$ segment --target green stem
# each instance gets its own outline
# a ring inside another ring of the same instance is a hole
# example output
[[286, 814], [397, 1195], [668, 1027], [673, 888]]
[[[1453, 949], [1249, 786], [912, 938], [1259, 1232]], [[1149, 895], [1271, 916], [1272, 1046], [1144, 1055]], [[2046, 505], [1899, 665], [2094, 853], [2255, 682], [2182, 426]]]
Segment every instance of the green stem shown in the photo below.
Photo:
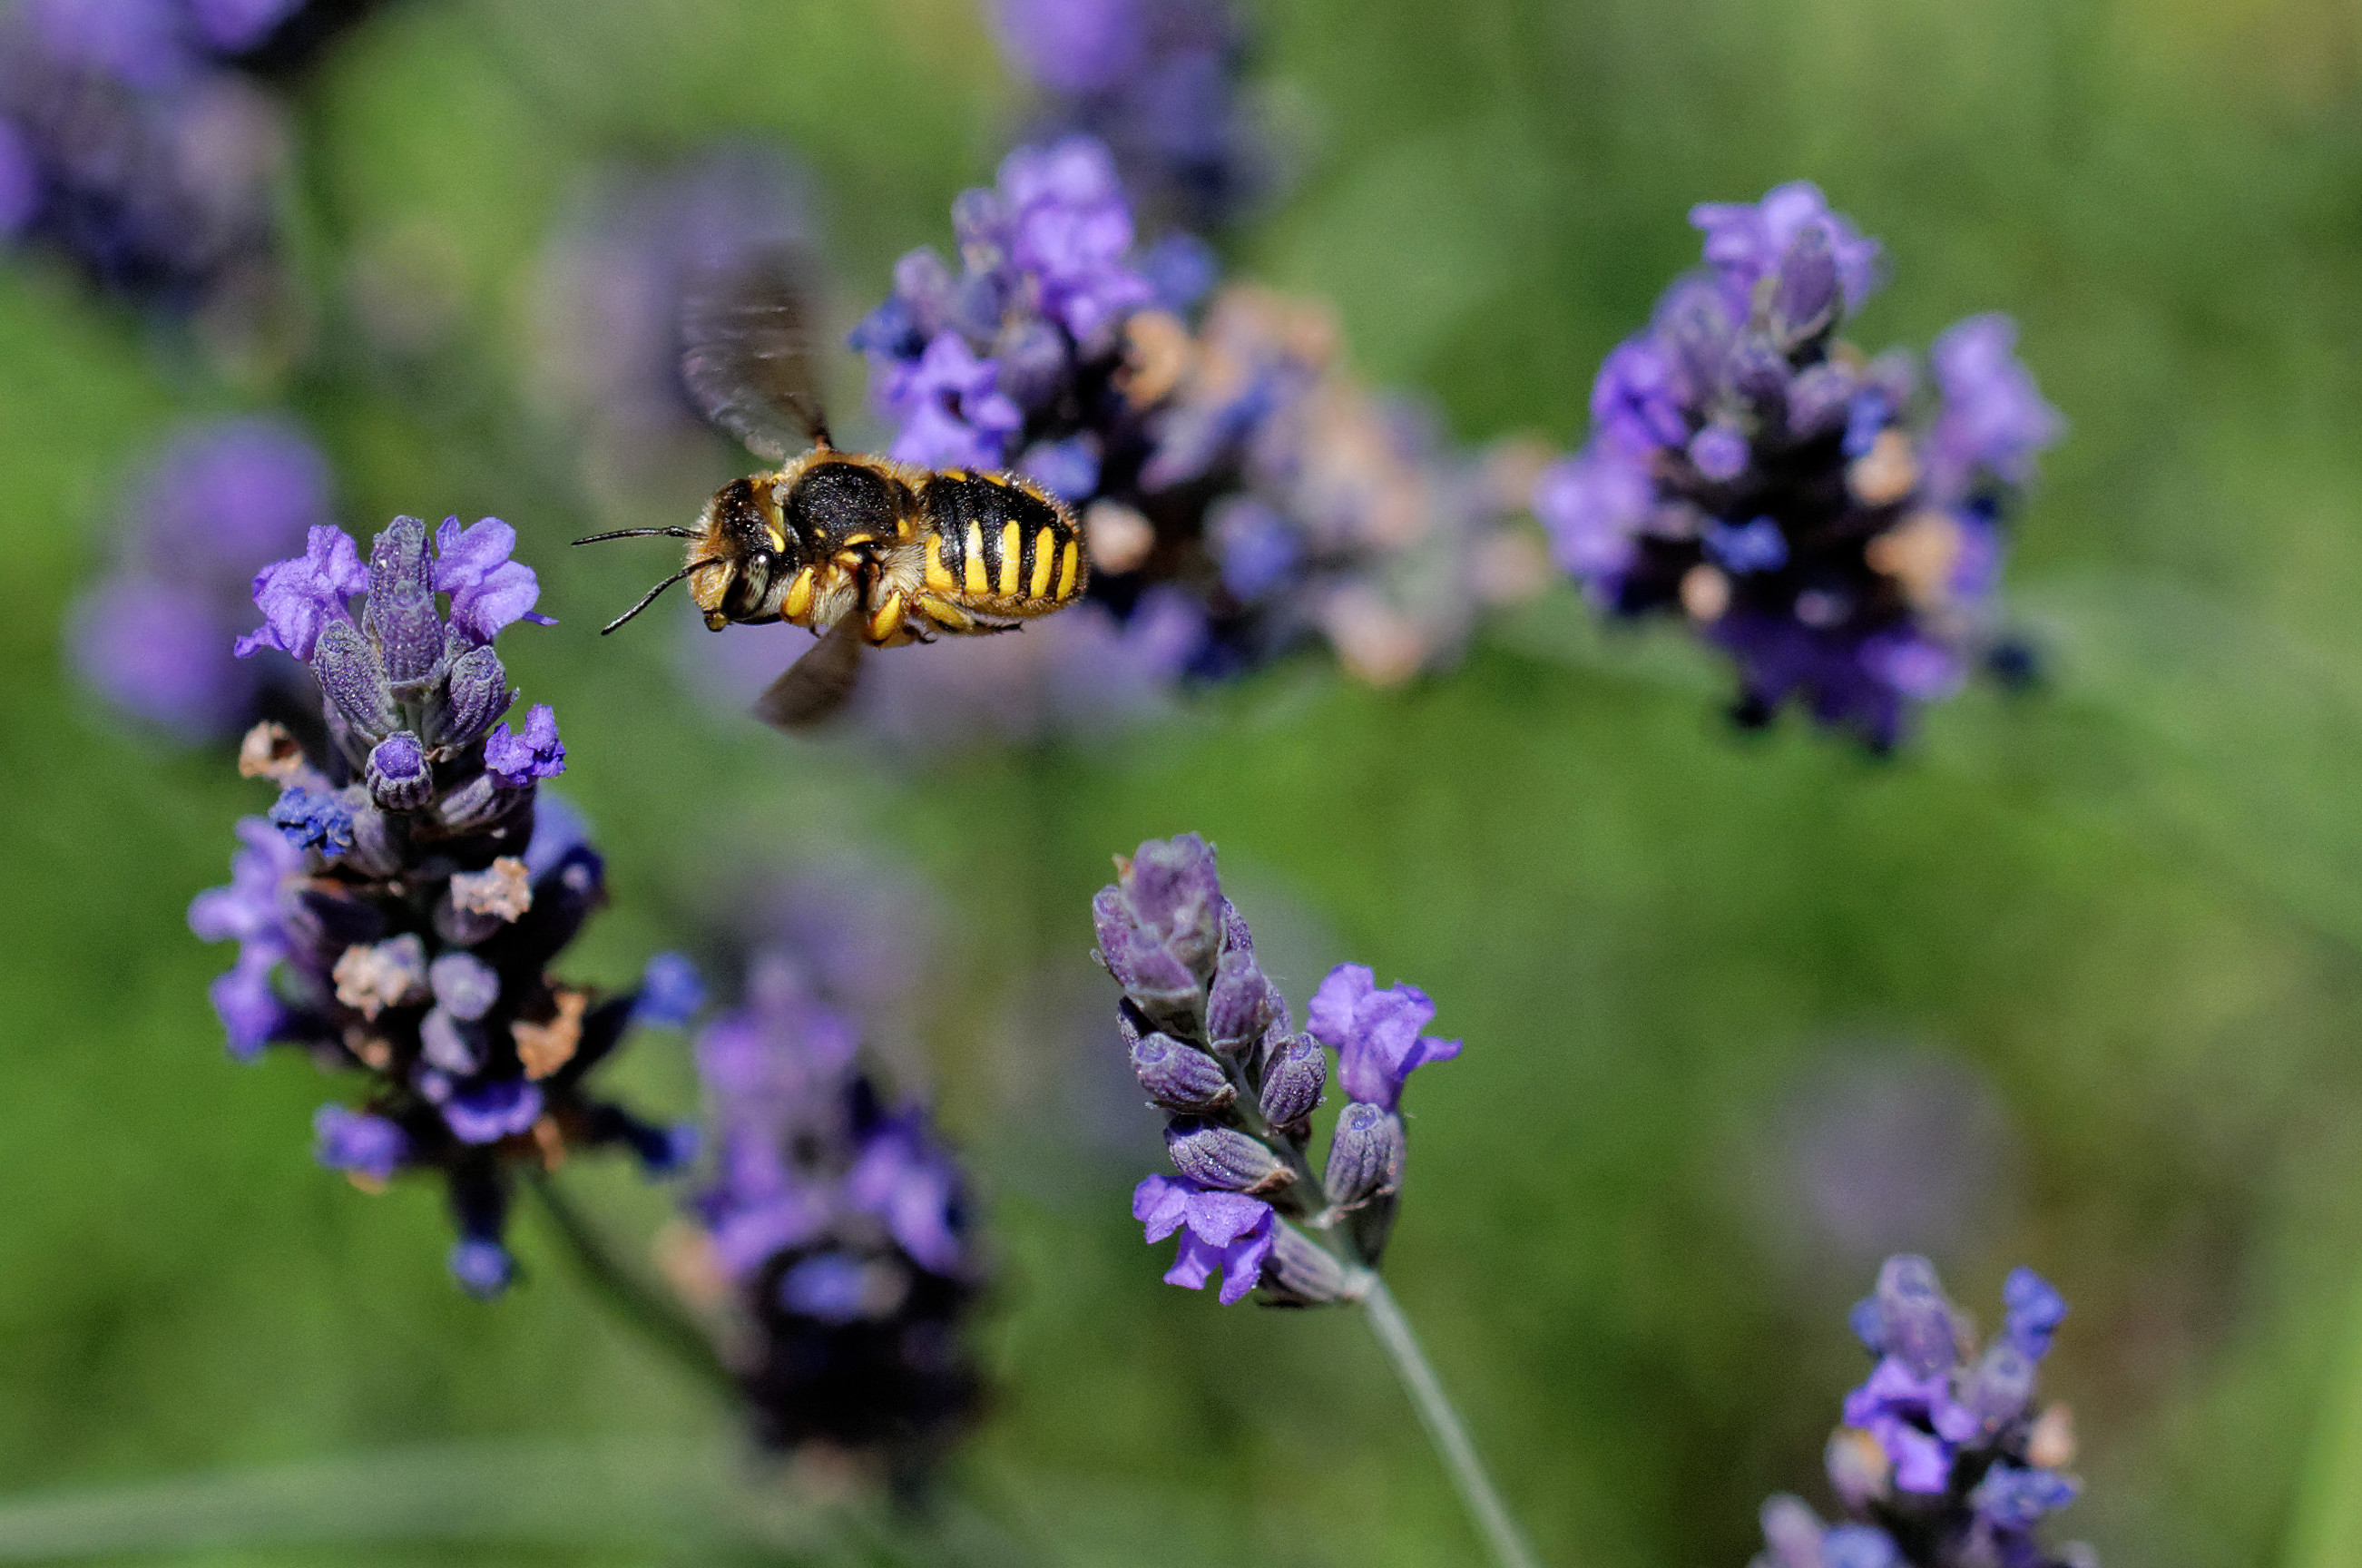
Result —
[[1362, 1300], [1375, 1336], [1387, 1352], [1469, 1514], [1500, 1568], [1540, 1568], [1536, 1560], [1490, 1478], [1460, 1419], [1417, 1341], [1410, 1325], [1382, 1280], [1373, 1277]]
[[542, 1205], [582, 1277], [618, 1316], [657, 1347], [726, 1398], [734, 1401], [739, 1392], [735, 1379], [722, 1361], [708, 1335], [666, 1297], [645, 1283], [613, 1254], [590, 1221], [546, 1173], [533, 1172], [525, 1182]]

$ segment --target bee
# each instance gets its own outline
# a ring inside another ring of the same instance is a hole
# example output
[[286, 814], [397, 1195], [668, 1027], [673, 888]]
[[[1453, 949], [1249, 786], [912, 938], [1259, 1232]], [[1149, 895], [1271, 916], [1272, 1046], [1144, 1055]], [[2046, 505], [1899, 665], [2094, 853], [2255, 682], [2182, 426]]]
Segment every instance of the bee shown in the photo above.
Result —
[[836, 447], [818, 394], [812, 343], [816, 270], [801, 251], [771, 251], [717, 290], [692, 297], [683, 312], [683, 379], [711, 416], [773, 468], [731, 481], [710, 498], [696, 525], [623, 529], [574, 542], [660, 536], [689, 540], [685, 564], [602, 631], [611, 634], [643, 612], [671, 584], [685, 580], [710, 629], [780, 620], [810, 630], [820, 639], [756, 700], [755, 714], [785, 730], [802, 728], [832, 714], [853, 691], [866, 650], [955, 635], [1000, 634], [1076, 602], [1089, 582], [1082, 533], [1067, 506], [1036, 484], [1013, 473], [927, 468]]

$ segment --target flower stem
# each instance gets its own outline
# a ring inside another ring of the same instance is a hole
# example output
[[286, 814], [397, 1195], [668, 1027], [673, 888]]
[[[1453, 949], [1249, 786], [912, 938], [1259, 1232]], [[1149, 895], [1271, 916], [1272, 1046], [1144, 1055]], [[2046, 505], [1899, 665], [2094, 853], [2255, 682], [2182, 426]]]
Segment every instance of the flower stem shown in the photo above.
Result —
[[1362, 1299], [1375, 1336], [1387, 1352], [1433, 1443], [1453, 1480], [1462, 1502], [1500, 1568], [1538, 1568], [1538, 1563], [1485, 1470], [1458, 1415], [1418, 1344], [1407, 1320], [1382, 1280], [1374, 1277]]
[[726, 1398], [735, 1400], [738, 1391], [735, 1380], [722, 1361], [708, 1335], [682, 1312], [614, 1257], [590, 1221], [546, 1173], [533, 1172], [525, 1183], [540, 1201], [582, 1277], [617, 1315], [650, 1342]]

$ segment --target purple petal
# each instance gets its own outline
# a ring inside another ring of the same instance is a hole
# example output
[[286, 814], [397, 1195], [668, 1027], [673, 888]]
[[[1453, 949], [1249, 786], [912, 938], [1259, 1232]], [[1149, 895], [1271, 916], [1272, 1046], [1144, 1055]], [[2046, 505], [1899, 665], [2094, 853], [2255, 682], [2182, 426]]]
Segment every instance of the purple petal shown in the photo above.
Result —
[[533, 569], [510, 558], [517, 541], [514, 529], [497, 518], [487, 517], [463, 529], [453, 516], [437, 529], [435, 539], [437, 555], [433, 576], [434, 588], [451, 595], [450, 622], [479, 643], [490, 643], [501, 630], [521, 619], [546, 624], [554, 622], [531, 613], [538, 598], [538, 580]]
[[253, 580], [254, 601], [264, 615], [264, 626], [236, 640], [233, 651], [242, 658], [263, 647], [274, 647], [308, 663], [323, 627], [332, 619], [348, 617], [348, 599], [367, 591], [369, 579], [354, 541], [339, 528], [317, 525], [309, 530], [305, 555], [266, 566]]

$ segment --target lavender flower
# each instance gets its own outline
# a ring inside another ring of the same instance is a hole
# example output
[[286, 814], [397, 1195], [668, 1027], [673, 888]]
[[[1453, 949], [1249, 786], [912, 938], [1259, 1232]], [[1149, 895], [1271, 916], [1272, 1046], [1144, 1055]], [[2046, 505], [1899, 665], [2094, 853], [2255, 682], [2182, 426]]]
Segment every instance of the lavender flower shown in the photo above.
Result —
[[[894, 293], [853, 334], [871, 359], [877, 403], [896, 427], [895, 454], [913, 460], [1020, 469], [1055, 490], [1083, 514], [1094, 564], [1092, 600], [1122, 624], [1153, 611], [1173, 632], [1164, 679], [1228, 676], [1265, 663], [1303, 642], [1326, 641], [1356, 676], [1395, 684], [1455, 657], [1482, 609], [1539, 589], [1545, 564], [1510, 522], [1530, 484], [1530, 468], [1513, 450], [1481, 458], [1451, 451], [1415, 409], [1366, 392], [1335, 368], [1335, 330], [1321, 308], [1243, 286], [1220, 292], [1194, 329], [1184, 315], [1201, 290], [1170, 298], [1159, 280], [1192, 271], [1135, 251], [1131, 208], [1105, 145], [1078, 138], [1011, 153], [994, 189], [966, 192], [954, 206], [961, 265], [922, 249], [898, 264]], [[938, 649], [913, 668], [912, 680], [955, 678]]]
[[891, 1108], [863, 1064], [858, 1026], [811, 988], [818, 966], [793, 942], [769, 941], [753, 956], [742, 1003], [701, 1032], [695, 1052], [713, 1121], [712, 1183], [696, 1198], [701, 1275], [712, 1275], [744, 1323], [735, 1366], [762, 1440], [779, 1449], [824, 1444], [879, 1461], [899, 1481], [913, 1481], [974, 1416], [981, 1382], [959, 1332], [985, 1273], [972, 1233], [964, 1178], [921, 1104]]
[[2097, 1560], [2084, 1545], [2070, 1545], [2054, 1554], [2036, 1539], [2041, 1518], [2074, 1500], [2080, 1484], [2061, 1469], [2074, 1459], [2071, 1425], [2064, 1406], [2035, 1406], [2036, 1368], [2067, 1308], [2054, 1288], [2027, 1268], [2014, 1270], [2003, 1288], [2007, 1311], [2002, 1333], [1979, 1354], [1965, 1319], [1945, 1297], [1931, 1264], [1902, 1254], [1886, 1260], [1874, 1295], [1855, 1308], [1852, 1326], [1878, 1361], [1869, 1379], [1847, 1397], [1844, 1420], [1828, 1447], [1828, 1473], [1848, 1519], [1827, 1526], [1801, 1498], [1775, 1496], [1762, 1509], [1767, 1549], [1756, 1568], [2092, 1568]]
[[190, 743], [235, 735], [266, 716], [308, 728], [316, 723], [311, 683], [289, 670], [240, 662], [231, 655], [231, 635], [250, 618], [252, 578], [263, 565], [303, 547], [309, 530], [331, 524], [326, 462], [296, 428], [274, 418], [241, 418], [196, 424], [178, 433], [128, 485], [111, 572], [82, 595], [66, 619], [68, 655], [85, 681], [117, 709]]
[[0, 125], [8, 151], [11, 232], [66, 258], [94, 284], [120, 296], [174, 314], [204, 314], [225, 322], [248, 320], [276, 288], [274, 184], [285, 155], [286, 130], [279, 105], [249, 80], [217, 64], [190, 17], [166, 0], [29, 0], [0, 22]]
[[[1248, 924], [1220, 891], [1213, 850], [1197, 834], [1143, 844], [1092, 904], [1099, 959], [1124, 989], [1118, 1021], [1143, 1090], [1169, 1116], [1165, 1143], [1179, 1176], [1150, 1176], [1134, 1191], [1133, 1212], [1152, 1242], [1180, 1233], [1180, 1248], [1166, 1282], [1198, 1289], [1220, 1273], [1221, 1302], [1234, 1304], [1260, 1286], [1267, 1302], [1296, 1305], [1358, 1299], [1371, 1289], [1393, 1219], [1407, 1145], [1397, 1109], [1404, 1081], [1415, 1066], [1456, 1056], [1460, 1044], [1419, 1036], [1435, 1010], [1424, 994], [1407, 985], [1378, 991], [1366, 966], [1339, 966], [1314, 996], [1310, 1033], [1294, 1031], [1286, 1001], [1256, 963]], [[1322, 1176], [1312, 1176], [1309, 1121], [1330, 1077], [1324, 1045], [1339, 1055], [1336, 1080], [1351, 1098], [1335, 1121]]]
[[1080, 133], [1109, 145], [1127, 183], [1159, 219], [1198, 230], [1231, 222], [1275, 193], [1280, 163], [1272, 126], [1240, 82], [1246, 55], [1245, 32], [1227, 0], [998, 0], [993, 9], [999, 35], [1009, 61], [1041, 91], [1043, 99], [1032, 137], [1039, 141]]
[[[240, 772], [277, 783], [282, 793], [268, 816], [242, 819], [231, 884], [197, 895], [190, 926], [204, 940], [239, 942], [239, 960], [212, 990], [234, 1055], [249, 1059], [269, 1043], [286, 1043], [363, 1079], [365, 1109], [326, 1106], [316, 1121], [321, 1162], [374, 1185], [409, 1168], [442, 1172], [461, 1235], [450, 1263], [461, 1286], [479, 1295], [499, 1290], [513, 1273], [501, 1239], [515, 1166], [528, 1161], [554, 1165], [571, 1149], [625, 1144], [654, 1172], [679, 1163], [679, 1139], [589, 1093], [587, 1075], [617, 1047], [641, 1006], [638, 993], [610, 999], [550, 977], [546, 968], [603, 897], [602, 862], [563, 809], [536, 817], [537, 780], [557, 772], [563, 755], [548, 709], [536, 706], [521, 738], [493, 726], [514, 700], [491, 640], [516, 621], [538, 621], [535, 574], [510, 558], [514, 533], [492, 518], [466, 528], [399, 517], [374, 540], [367, 566], [350, 539], [330, 525], [311, 528], [304, 555], [270, 564], [253, 579], [265, 625], [238, 642], [241, 656], [269, 648], [307, 660], [325, 699], [327, 746], [311, 757], [281, 725], [259, 724], [241, 749]], [[500, 756], [504, 736], [524, 760]]]
[[1900, 352], [1867, 359], [1837, 335], [1879, 284], [1879, 249], [1806, 183], [1779, 186], [1757, 204], [1701, 204], [1691, 216], [1705, 236], [1705, 270], [1678, 279], [1661, 299], [1650, 327], [1609, 354], [1594, 386], [1591, 441], [1540, 476], [1532, 498], [1561, 562], [1602, 608], [1628, 617], [1677, 610], [1738, 663], [1741, 691], [1734, 716], [1760, 726], [1793, 698], [1825, 723], [1849, 728], [1878, 750], [1893, 745], [1915, 706], [1955, 691], [1978, 657], [1998, 653], [1994, 620], [2004, 513], [2063, 426], [2013, 355], [2014, 330], [2003, 316], [1975, 316], [1940, 336], [1931, 355], [1935, 394], [1923, 394], [1915, 361]]

